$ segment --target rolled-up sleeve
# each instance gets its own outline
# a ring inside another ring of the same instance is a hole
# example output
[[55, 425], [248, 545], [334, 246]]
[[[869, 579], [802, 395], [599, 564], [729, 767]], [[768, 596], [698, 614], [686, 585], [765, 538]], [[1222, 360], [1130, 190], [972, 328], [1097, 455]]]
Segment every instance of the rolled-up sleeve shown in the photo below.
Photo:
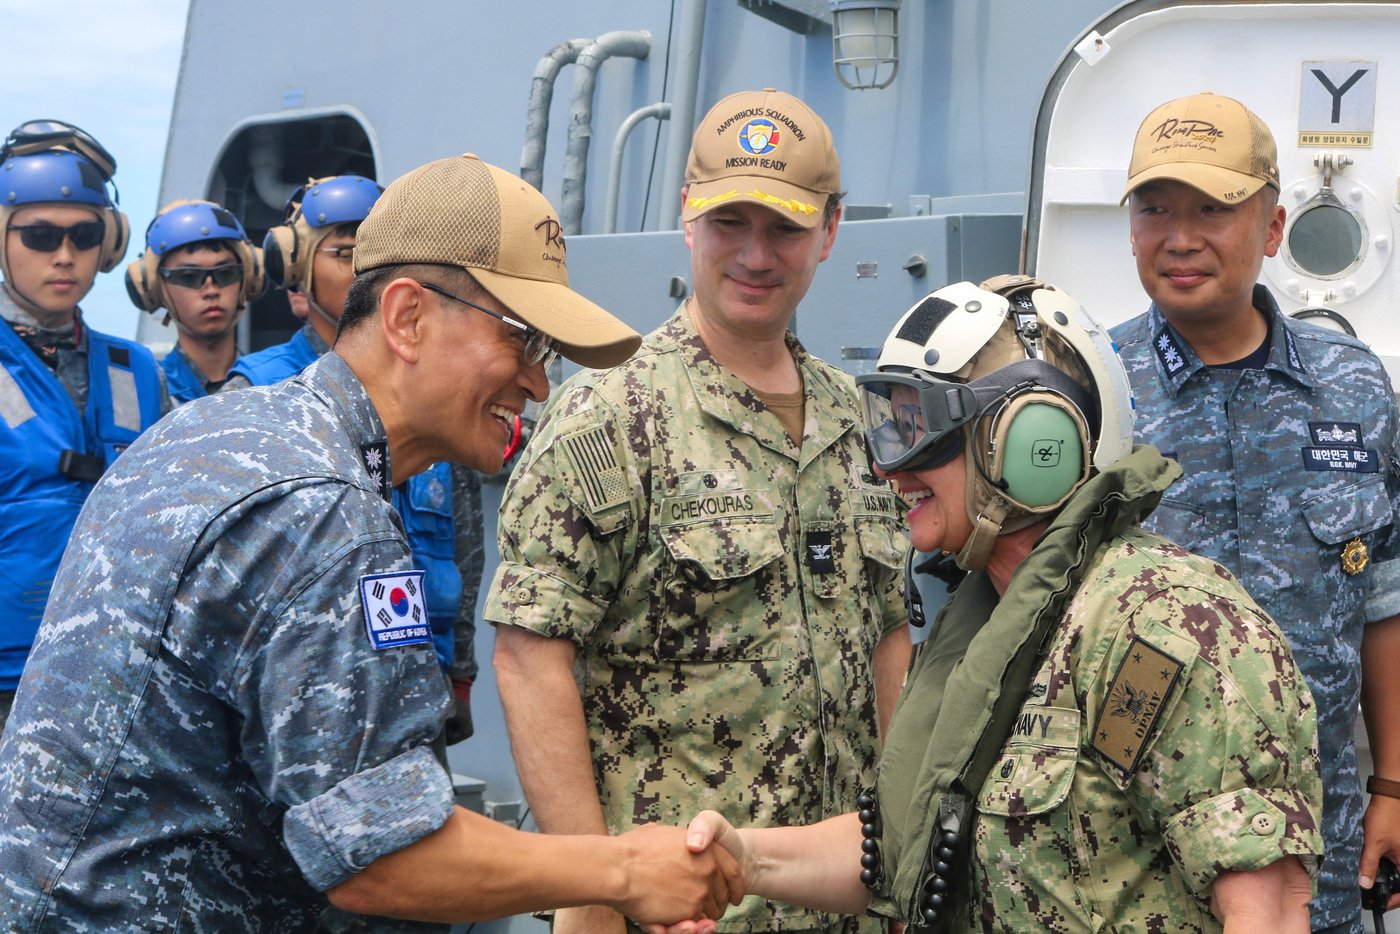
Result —
[[428, 748], [417, 747], [376, 767], [351, 775], [318, 797], [287, 810], [282, 831], [288, 848], [307, 881], [322, 892], [347, 880], [380, 857], [409, 846], [443, 826], [453, 809], [453, 789], [449, 778]]

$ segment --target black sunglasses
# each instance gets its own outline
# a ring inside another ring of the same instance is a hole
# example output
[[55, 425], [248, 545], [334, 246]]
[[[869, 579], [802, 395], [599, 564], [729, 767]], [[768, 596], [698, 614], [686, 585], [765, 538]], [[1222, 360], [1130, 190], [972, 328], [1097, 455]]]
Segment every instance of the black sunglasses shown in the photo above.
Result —
[[159, 269], [159, 274], [168, 284], [187, 289], [200, 289], [206, 280], [212, 279], [215, 286], [221, 288], [235, 284], [242, 278], [242, 266], [236, 262], [209, 267], [189, 266], [163, 267]]
[[104, 238], [105, 224], [100, 220], [82, 222], [66, 227], [45, 223], [26, 225], [11, 225], [8, 229], [19, 233], [21, 242], [26, 248], [39, 252], [53, 252], [59, 249], [65, 238], [69, 239], [77, 251], [85, 251], [99, 246]]
[[116, 171], [116, 160], [93, 136], [80, 128], [63, 121], [47, 119], [37, 119], [25, 122], [12, 130], [0, 150], [0, 161], [16, 156], [26, 155], [51, 149], [60, 148], [79, 153], [92, 162], [103, 175], [105, 181], [111, 181]]

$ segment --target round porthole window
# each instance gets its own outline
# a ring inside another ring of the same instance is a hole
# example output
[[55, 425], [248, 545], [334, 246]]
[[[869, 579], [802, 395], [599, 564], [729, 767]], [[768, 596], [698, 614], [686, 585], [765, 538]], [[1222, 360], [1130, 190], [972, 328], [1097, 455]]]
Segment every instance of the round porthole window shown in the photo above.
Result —
[[1327, 199], [1320, 199], [1315, 203], [1304, 208], [1291, 223], [1287, 236], [1287, 249], [1290, 260], [1302, 273], [1322, 279], [1338, 277], [1351, 270], [1361, 262], [1365, 234], [1360, 219], [1346, 208]]

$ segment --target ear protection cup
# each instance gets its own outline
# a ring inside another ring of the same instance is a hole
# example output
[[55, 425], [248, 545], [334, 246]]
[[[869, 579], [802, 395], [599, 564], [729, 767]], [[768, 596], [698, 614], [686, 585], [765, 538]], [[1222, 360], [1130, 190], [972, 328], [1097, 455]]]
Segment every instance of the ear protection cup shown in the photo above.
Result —
[[242, 303], [247, 304], [261, 297], [266, 290], [267, 284], [263, 254], [261, 249], [243, 241], [233, 241], [231, 244], [243, 270], [243, 276], [240, 288], [240, 299]]
[[100, 272], [106, 273], [114, 269], [125, 256], [130, 240], [130, 224], [128, 216], [119, 210], [109, 208], [103, 210], [104, 234], [99, 255], [98, 267]]
[[1014, 398], [1003, 408], [992, 428], [994, 453], [988, 474], [1008, 497], [1024, 508], [1038, 510], [1058, 506], [1089, 477], [1087, 425], [1077, 408], [1051, 392], [1031, 391]]
[[159, 257], [148, 250], [141, 252], [136, 260], [127, 265], [126, 284], [128, 294], [135, 306], [144, 311], [154, 312], [165, 304], [165, 300], [158, 275]]
[[301, 288], [302, 280], [299, 258], [299, 236], [295, 223], [271, 227], [265, 236], [262, 248], [263, 267], [268, 281], [274, 287], [282, 289]]

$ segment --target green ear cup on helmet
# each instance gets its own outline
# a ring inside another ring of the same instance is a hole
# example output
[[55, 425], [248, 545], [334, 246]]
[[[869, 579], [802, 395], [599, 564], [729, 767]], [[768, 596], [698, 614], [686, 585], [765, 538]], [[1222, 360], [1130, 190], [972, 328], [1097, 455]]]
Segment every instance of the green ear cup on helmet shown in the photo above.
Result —
[[1056, 505], [1084, 479], [1084, 449], [1079, 426], [1062, 405], [1038, 401], [1029, 403], [1015, 413], [1005, 433], [1004, 449], [1001, 453], [1001, 476], [1007, 495], [1019, 504], [1033, 508]]

